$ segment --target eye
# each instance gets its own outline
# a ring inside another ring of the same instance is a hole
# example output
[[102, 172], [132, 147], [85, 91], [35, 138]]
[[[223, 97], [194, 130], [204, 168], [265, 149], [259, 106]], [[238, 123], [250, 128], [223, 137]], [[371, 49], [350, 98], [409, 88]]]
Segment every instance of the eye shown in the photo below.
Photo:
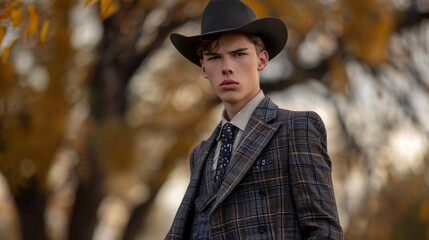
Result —
[[246, 53], [242, 52], [237, 52], [239, 53], [235, 53], [234, 56], [240, 57], [241, 56], [248, 55]]
[[215, 56], [208, 58], [209, 61], [211, 61], [219, 59], [219, 56]]

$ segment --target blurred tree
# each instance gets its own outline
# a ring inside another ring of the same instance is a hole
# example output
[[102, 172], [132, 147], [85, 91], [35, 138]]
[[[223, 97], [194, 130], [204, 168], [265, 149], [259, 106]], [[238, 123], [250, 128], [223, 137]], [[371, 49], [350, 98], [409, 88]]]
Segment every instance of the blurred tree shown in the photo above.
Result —
[[[32, 4], [16, 1], [0, 1], [0, 42], [4, 64], [0, 65], [0, 171], [5, 176], [19, 215], [21, 239], [135, 239], [143, 232], [148, 231], [146, 222], [158, 194], [174, 168], [182, 161], [186, 162], [190, 151], [212, 126], [212, 110], [219, 104], [205, 81], [201, 79], [199, 70], [176, 53], [168, 40], [169, 33], [176, 31], [199, 34], [199, 16], [208, 1], [188, 0], [163, 1], [131, 0], [42, 1]], [[427, 177], [429, 131], [427, 109], [417, 102], [427, 102], [429, 90], [427, 67], [429, 60], [427, 32], [428, 2], [423, 0], [398, 1], [308, 0], [301, 1], [267, 0], [246, 0], [257, 12], [259, 17], [279, 16], [287, 23], [289, 38], [286, 50], [270, 64], [282, 70], [263, 76], [262, 87], [266, 93], [279, 93], [316, 82], [323, 90], [321, 96], [331, 104], [341, 133], [335, 143], [337, 150], [332, 154], [340, 214], [349, 239], [400, 239], [404, 236], [429, 236], [427, 223], [429, 194]], [[106, 201], [112, 203], [111, 196], [119, 196], [126, 211], [115, 225], [119, 232], [105, 231], [103, 227], [112, 227], [111, 210], [104, 210]], [[412, 164], [419, 164], [404, 175], [402, 162], [406, 155], [397, 155], [397, 149], [411, 142], [406, 151], [413, 149]], [[415, 134], [404, 141], [403, 126], [410, 126], [405, 132]], [[58, 211], [64, 214], [66, 220], [59, 220]]]

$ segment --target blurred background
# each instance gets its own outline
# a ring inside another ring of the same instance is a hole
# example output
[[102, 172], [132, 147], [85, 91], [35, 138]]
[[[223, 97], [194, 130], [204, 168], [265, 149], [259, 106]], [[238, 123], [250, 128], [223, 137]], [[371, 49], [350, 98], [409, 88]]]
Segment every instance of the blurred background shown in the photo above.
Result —
[[[193, 36], [200, 33], [200, 16], [208, 0], [0, 0], [0, 159], [0, 239], [5, 240], [66, 240], [124, 240], [163, 239], [171, 223], [189, 180], [188, 158], [191, 150], [209, 135], [219, 121], [222, 107], [198, 68], [187, 61], [175, 50], [168, 38], [173, 31]], [[312, 110], [317, 112], [325, 122], [328, 133], [328, 148], [333, 164], [334, 187], [341, 221], [347, 239], [429, 239], [429, 0], [243, 0], [255, 9], [259, 17], [274, 16], [281, 18], [288, 25], [289, 35], [287, 46], [262, 73], [261, 88], [281, 107], [293, 110]]]

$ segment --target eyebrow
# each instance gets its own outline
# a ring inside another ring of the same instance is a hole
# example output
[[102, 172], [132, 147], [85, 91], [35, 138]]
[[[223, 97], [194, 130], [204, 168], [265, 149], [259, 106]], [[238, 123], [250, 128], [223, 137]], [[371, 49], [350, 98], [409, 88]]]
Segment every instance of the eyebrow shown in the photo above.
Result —
[[[248, 50], [248, 48], [241, 48], [228, 52], [230, 54], [236, 53]], [[207, 52], [202, 55], [210, 56], [214, 56], [219, 55], [218, 53], [208, 52]]]
[[237, 49], [233, 51], [229, 52], [230, 53], [236, 53], [241, 52], [249, 49], [247, 48], [241, 48]]

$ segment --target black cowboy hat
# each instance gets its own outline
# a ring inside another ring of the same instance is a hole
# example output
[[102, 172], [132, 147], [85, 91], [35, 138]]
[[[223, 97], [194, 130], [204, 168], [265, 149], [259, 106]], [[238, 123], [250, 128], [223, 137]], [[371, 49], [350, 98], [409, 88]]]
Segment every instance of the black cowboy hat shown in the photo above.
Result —
[[200, 66], [200, 58], [196, 51], [197, 44], [200, 38], [209, 38], [221, 33], [232, 32], [251, 34], [261, 37], [271, 60], [285, 47], [288, 35], [287, 29], [282, 20], [272, 17], [258, 19], [256, 12], [246, 4], [239, 0], [211, 0], [206, 7], [202, 15], [201, 34], [194, 36], [185, 36], [174, 32], [170, 37], [173, 44], [180, 53], [194, 64]]

